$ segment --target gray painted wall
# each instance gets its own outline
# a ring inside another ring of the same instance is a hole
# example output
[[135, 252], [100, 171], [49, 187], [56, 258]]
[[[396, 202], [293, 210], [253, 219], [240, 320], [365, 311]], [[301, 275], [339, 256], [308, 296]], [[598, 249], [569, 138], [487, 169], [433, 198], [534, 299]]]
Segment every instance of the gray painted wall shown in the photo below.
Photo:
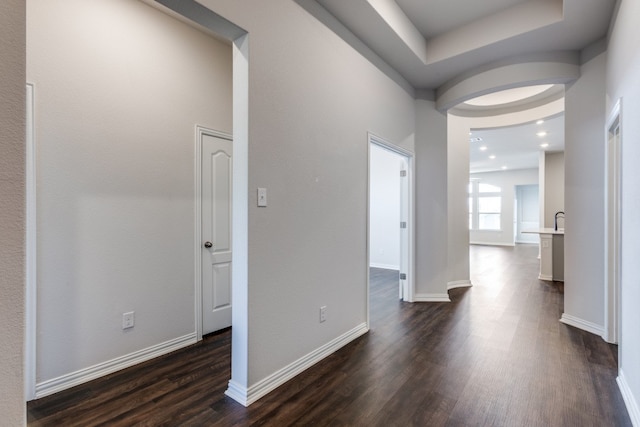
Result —
[[469, 239], [467, 189], [469, 177], [470, 158], [469, 145], [469, 125], [466, 118], [448, 114], [447, 119], [448, 140], [447, 159], [448, 211], [448, 282], [466, 282], [470, 281], [469, 258]]
[[416, 100], [416, 148], [415, 152], [416, 194], [416, 250], [415, 263], [416, 279], [415, 284], [417, 296], [446, 295], [448, 278], [447, 269], [442, 267], [447, 265], [448, 244], [447, 224], [448, 220], [447, 165], [446, 159], [447, 155], [447, 117], [435, 110], [435, 103], [431, 101]]
[[24, 1], [16, 0], [8, 0], [0, 3], [0, 78], [0, 97], [2, 105], [0, 109], [0, 201], [0, 234], [2, 241], [0, 248], [0, 320], [0, 396], [0, 414], [4, 425], [17, 426], [25, 424], [25, 412], [23, 374], [25, 254], [25, 99], [25, 12]]
[[[252, 385], [367, 321], [367, 261], [366, 244], [368, 131], [410, 150], [414, 149], [414, 101], [408, 94], [294, 1], [272, 1], [204, 0], [202, 4], [249, 32], [249, 194], [253, 195], [259, 186], [269, 190], [269, 208], [258, 210], [252, 197], [249, 204], [249, 269], [248, 298], [249, 322], [247, 387]], [[327, 321], [319, 324], [318, 309], [327, 305]]]
[[621, 301], [622, 307], [619, 371], [621, 380], [626, 386], [629, 407], [636, 424], [640, 425], [640, 345], [640, 311], [637, 306], [640, 299], [640, 264], [637, 260], [639, 251], [640, 231], [640, 170], [637, 163], [640, 158], [640, 120], [640, 87], [638, 83], [638, 73], [640, 69], [640, 52], [637, 42], [640, 37], [640, 28], [637, 24], [637, 18], [640, 14], [640, 2], [627, 0], [622, 0], [610, 38], [606, 74], [607, 115], [618, 99], [622, 98], [622, 124], [621, 128], [622, 142], [622, 267], [621, 275], [622, 287]]
[[565, 287], [564, 314], [592, 325], [597, 328], [602, 328], [604, 324], [604, 309], [603, 305], [604, 291], [604, 257], [603, 253], [604, 231], [604, 158], [605, 89], [606, 54], [601, 54], [581, 67], [582, 75], [575, 83], [566, 89], [565, 102], [565, 208], [566, 213], [565, 236]]
[[[231, 47], [140, 2], [127, 0], [63, 1], [29, 0], [28, 5], [28, 81], [35, 84], [37, 167], [38, 297], [37, 382], [40, 383], [156, 345], [195, 333], [194, 277], [194, 161], [196, 124], [231, 133]], [[126, 331], [121, 330], [122, 313], [135, 310], [136, 327]]]

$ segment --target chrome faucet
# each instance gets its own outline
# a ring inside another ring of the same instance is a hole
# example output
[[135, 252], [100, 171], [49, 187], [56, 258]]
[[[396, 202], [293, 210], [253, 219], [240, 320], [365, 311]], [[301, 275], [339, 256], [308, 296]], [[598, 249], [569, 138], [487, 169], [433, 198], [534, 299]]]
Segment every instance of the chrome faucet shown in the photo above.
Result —
[[563, 211], [559, 211], [555, 213], [554, 220], [554, 230], [557, 231], [558, 229], [558, 218], [560, 214], [562, 216], [560, 217], [564, 219], [564, 217], [565, 213]]

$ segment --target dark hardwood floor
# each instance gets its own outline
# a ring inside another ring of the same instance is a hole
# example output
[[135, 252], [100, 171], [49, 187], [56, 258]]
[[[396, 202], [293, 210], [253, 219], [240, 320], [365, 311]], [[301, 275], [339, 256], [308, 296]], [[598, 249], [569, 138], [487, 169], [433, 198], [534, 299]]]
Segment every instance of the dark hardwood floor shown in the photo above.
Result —
[[27, 404], [29, 426], [159, 425], [176, 426], [241, 426], [246, 425], [289, 426], [631, 426], [616, 381], [617, 347], [604, 342], [600, 337], [559, 323], [564, 297], [559, 283], [537, 281], [536, 246], [508, 248], [475, 246], [471, 248], [472, 280], [474, 287], [450, 290], [451, 303], [403, 303], [398, 300], [397, 273], [386, 270], [371, 269], [371, 331], [247, 408], [224, 396], [230, 372], [230, 331], [207, 337], [201, 343], [115, 374]]

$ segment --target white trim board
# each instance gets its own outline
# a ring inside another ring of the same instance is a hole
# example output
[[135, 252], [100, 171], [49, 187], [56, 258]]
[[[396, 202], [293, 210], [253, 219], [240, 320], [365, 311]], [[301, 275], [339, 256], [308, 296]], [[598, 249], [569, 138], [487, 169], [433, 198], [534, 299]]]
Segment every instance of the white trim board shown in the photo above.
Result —
[[619, 98], [613, 107], [605, 126], [604, 144], [605, 162], [605, 187], [604, 208], [605, 220], [604, 235], [605, 297], [604, 340], [611, 343], [618, 343], [620, 334], [620, 308], [622, 248], [621, 243], [622, 237], [621, 233], [622, 227], [622, 159], [623, 155], [622, 126], [622, 98]]
[[595, 334], [599, 336], [603, 336], [604, 332], [604, 327], [588, 321], [578, 318], [574, 316], [563, 313], [559, 321], [563, 323], [586, 331]]
[[447, 283], [447, 288], [448, 290], [458, 288], [468, 287], [472, 287], [473, 286], [470, 280], [460, 280], [456, 281], [452, 281]]
[[623, 371], [624, 370], [620, 369], [619, 374], [616, 380], [621, 393], [630, 418], [633, 426], [640, 426], [640, 408], [629, 386]]
[[389, 270], [399, 271], [400, 269], [398, 265], [394, 265], [378, 263], [370, 263], [370, 267], [373, 268], [377, 268]]
[[185, 347], [197, 342], [195, 332], [148, 347], [126, 355], [122, 356], [55, 378], [36, 384], [35, 398], [38, 399], [92, 380], [155, 358]]
[[451, 302], [448, 293], [415, 293], [414, 297], [412, 302]]
[[27, 100], [26, 111], [26, 237], [26, 276], [25, 299], [25, 357], [24, 364], [25, 398], [27, 402], [36, 398], [37, 331], [37, 229], [36, 190], [37, 186], [36, 161], [35, 120], [35, 89], [33, 84], [27, 82], [26, 89]]
[[286, 382], [354, 340], [368, 332], [368, 328], [366, 323], [362, 323], [351, 330], [295, 361], [275, 372], [262, 380], [247, 388], [232, 380], [230, 380], [225, 394], [245, 406], [248, 406]]
[[471, 245], [492, 246], [500, 246], [513, 247], [516, 245], [513, 243], [496, 242], [484, 241], [470, 241], [469, 244]]

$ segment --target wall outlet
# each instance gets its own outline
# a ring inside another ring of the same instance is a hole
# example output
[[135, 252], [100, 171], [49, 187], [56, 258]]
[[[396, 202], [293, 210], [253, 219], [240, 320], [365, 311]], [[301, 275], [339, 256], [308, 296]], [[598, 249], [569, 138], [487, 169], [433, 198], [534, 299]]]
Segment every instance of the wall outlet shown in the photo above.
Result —
[[319, 320], [321, 323], [326, 321], [326, 311], [327, 307], [326, 306], [322, 306], [321, 308], [320, 306], [319, 316]]
[[134, 315], [135, 317], [135, 312], [131, 312], [123, 313], [122, 320], [122, 330], [132, 328], [134, 327], [135, 320]]

